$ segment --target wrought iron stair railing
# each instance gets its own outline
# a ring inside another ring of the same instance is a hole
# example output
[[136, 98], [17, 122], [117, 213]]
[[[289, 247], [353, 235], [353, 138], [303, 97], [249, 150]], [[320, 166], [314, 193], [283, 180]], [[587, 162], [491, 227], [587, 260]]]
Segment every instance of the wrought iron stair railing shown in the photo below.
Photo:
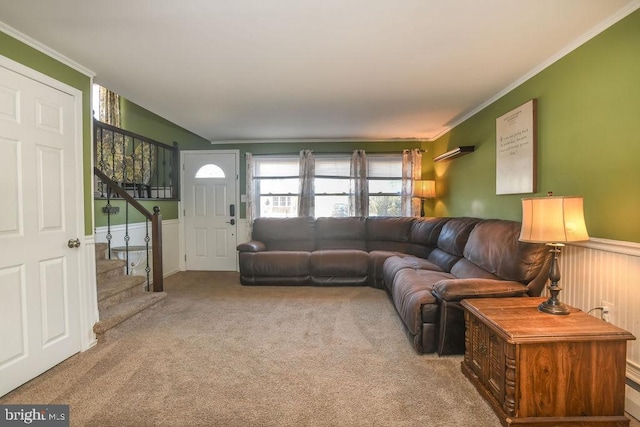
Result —
[[[112, 238], [111, 229], [111, 216], [110, 212], [111, 204], [111, 195], [115, 194], [125, 201], [125, 232], [124, 239], [127, 275], [129, 272], [130, 261], [129, 246], [129, 206], [133, 207], [145, 217], [145, 235], [146, 263], [145, 270], [147, 282], [146, 290], [149, 290], [150, 283], [153, 283], [153, 292], [163, 292], [163, 272], [162, 249], [162, 217], [158, 206], [154, 206], [152, 213], [147, 209], [130, 194], [118, 183], [109, 178], [106, 174], [96, 167], [94, 167], [94, 173], [107, 188], [106, 195], [107, 202], [106, 206], [107, 214], [107, 233], [106, 237], [107, 241], [109, 258], [111, 257], [112, 250], [111, 243]], [[151, 251], [152, 258], [152, 268], [149, 264], [149, 252]], [[151, 234], [149, 234], [149, 224], [151, 227]]]
[[[135, 198], [142, 199], [179, 200], [179, 152], [176, 142], [169, 146], [154, 140], [99, 121], [94, 120], [94, 165], [105, 175], [124, 189]], [[109, 188], [100, 181], [96, 185], [96, 199], [106, 199]], [[112, 198], [118, 194], [110, 194]]]

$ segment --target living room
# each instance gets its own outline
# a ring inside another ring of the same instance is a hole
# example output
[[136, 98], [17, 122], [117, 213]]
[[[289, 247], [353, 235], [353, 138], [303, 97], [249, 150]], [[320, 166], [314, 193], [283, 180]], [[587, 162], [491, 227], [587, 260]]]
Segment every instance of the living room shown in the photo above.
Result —
[[[568, 246], [561, 256], [563, 301], [586, 311], [601, 305], [603, 300], [613, 303], [612, 322], [638, 336], [637, 294], [632, 285], [640, 270], [639, 255], [640, 229], [636, 214], [640, 210], [639, 149], [640, 125], [638, 121], [640, 90], [637, 80], [640, 70], [638, 47], [640, 43], [640, 14], [634, 1], [623, 16], [618, 15], [545, 64], [502, 87], [500, 92], [478, 102], [475, 109], [451, 122], [451, 129], [431, 140], [335, 142], [227, 143], [223, 140], [215, 144], [174, 124], [129, 100], [124, 100], [123, 128], [169, 144], [179, 140], [181, 150], [237, 150], [240, 154], [240, 188], [245, 188], [244, 153], [297, 155], [301, 149], [312, 149], [317, 152], [349, 152], [362, 148], [372, 153], [404, 148], [423, 148], [422, 178], [436, 180], [438, 198], [424, 201], [427, 216], [470, 216], [521, 221], [521, 195], [497, 195], [495, 189], [495, 124], [498, 117], [532, 99], [537, 99], [538, 163], [536, 196], [551, 191], [558, 195], [579, 195], [584, 197], [585, 219], [590, 238], [588, 243]], [[33, 48], [4, 27], [0, 37], [0, 54], [79, 89], [86, 105], [90, 105], [91, 79], [51, 56]], [[90, 111], [88, 107], [83, 109], [84, 187], [85, 200], [92, 200], [91, 143]], [[165, 239], [178, 241], [182, 229], [178, 205], [163, 201], [163, 218], [167, 223]], [[636, 387], [640, 380], [640, 348], [636, 342], [630, 342], [627, 352], [627, 377]], [[432, 158], [455, 147], [475, 145], [474, 153], [449, 162], [433, 162]], [[98, 207], [86, 206], [84, 213], [84, 234], [86, 239], [93, 239]], [[166, 274], [180, 272], [183, 253], [177, 249], [165, 256]], [[246, 235], [247, 228], [245, 207], [240, 204], [238, 235]], [[627, 396], [627, 410], [638, 409], [640, 402], [630, 385]], [[37, 40], [46, 46], [48, 40]]]

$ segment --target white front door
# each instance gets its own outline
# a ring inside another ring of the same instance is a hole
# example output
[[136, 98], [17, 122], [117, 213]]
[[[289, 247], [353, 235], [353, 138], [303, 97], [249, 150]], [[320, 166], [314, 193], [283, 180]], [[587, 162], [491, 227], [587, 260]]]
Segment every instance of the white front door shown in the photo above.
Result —
[[191, 151], [183, 153], [183, 181], [182, 203], [185, 226], [186, 270], [197, 270], [236, 271], [237, 226], [238, 214], [237, 194], [238, 170], [238, 152]]
[[0, 65], [0, 202], [2, 206], [0, 210], [0, 396], [5, 394], [81, 350], [80, 324], [79, 267], [79, 251], [73, 242], [84, 232], [82, 212], [82, 194], [77, 194], [76, 185], [82, 174], [76, 162], [76, 149], [78, 122], [74, 96], [48, 86]]

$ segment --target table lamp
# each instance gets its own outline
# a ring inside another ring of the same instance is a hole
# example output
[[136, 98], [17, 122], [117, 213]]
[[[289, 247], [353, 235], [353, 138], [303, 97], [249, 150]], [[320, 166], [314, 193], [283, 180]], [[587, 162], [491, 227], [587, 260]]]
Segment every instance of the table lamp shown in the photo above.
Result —
[[564, 243], [589, 240], [584, 218], [583, 209], [583, 198], [575, 196], [553, 196], [550, 192], [548, 197], [528, 198], [522, 198], [523, 219], [519, 240], [524, 242], [543, 243], [551, 247], [552, 260], [549, 272], [550, 283], [548, 287], [551, 296], [548, 300], [539, 305], [539, 310], [546, 313], [560, 315], [569, 314], [568, 307], [559, 301], [557, 297], [561, 289], [558, 285], [560, 278], [560, 271], [558, 263], [558, 258]]
[[424, 217], [425, 214], [424, 209], [423, 199], [434, 198], [436, 197], [435, 184], [435, 180], [416, 180], [413, 182], [412, 197], [420, 198], [421, 200], [420, 204], [421, 208], [421, 217]]

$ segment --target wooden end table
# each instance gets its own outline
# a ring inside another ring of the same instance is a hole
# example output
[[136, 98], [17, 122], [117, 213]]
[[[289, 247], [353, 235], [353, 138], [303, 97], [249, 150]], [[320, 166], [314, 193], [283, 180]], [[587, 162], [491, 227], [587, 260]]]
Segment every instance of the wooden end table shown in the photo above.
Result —
[[537, 307], [545, 298], [487, 298], [462, 300], [465, 311], [465, 353], [461, 369], [491, 406], [503, 425], [573, 425], [628, 426], [630, 421], [624, 416], [626, 359], [627, 341], [636, 338], [628, 332], [572, 307], [569, 315], [553, 315], [540, 312]]

